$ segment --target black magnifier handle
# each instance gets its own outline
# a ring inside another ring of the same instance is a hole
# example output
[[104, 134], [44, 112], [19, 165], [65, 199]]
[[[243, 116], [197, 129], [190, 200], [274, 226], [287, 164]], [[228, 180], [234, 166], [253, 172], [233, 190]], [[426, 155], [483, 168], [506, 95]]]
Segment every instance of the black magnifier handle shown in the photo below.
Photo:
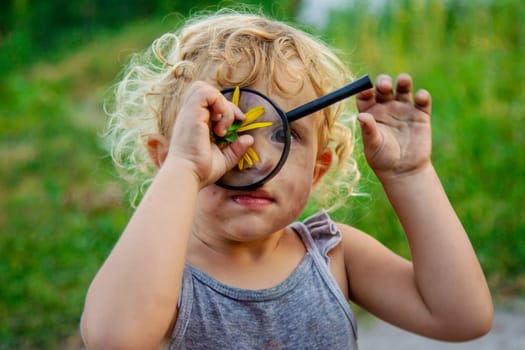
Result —
[[342, 100], [372, 87], [374, 87], [368, 75], [366, 75], [334, 91], [296, 108], [286, 113], [288, 121], [291, 122], [318, 111], [326, 107]]

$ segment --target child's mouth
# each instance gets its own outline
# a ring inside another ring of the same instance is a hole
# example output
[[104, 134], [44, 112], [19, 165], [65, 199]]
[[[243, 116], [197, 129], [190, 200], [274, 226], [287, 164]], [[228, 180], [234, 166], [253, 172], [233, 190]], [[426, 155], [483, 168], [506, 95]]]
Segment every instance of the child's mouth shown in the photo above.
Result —
[[259, 193], [256, 192], [252, 193], [245, 193], [232, 196], [232, 200], [236, 203], [243, 206], [251, 208], [255, 208], [265, 206], [273, 203], [274, 201], [270, 196], [264, 193]]

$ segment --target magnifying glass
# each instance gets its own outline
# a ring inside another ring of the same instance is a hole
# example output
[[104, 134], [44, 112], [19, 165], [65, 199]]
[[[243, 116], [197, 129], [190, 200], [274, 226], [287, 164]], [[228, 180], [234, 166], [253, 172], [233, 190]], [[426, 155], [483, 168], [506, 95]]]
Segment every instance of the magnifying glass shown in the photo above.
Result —
[[254, 142], [234, 168], [227, 172], [218, 180], [217, 185], [230, 190], [249, 190], [256, 189], [276, 175], [284, 164], [290, 151], [291, 141], [290, 123], [367, 89], [373, 86], [369, 76], [365, 75], [343, 87], [298, 107], [286, 113], [269, 98], [260, 92], [247, 88], [229, 88], [222, 91], [223, 95], [239, 107], [247, 117], [244, 121], [237, 121], [232, 124], [225, 136], [220, 137], [212, 133], [212, 139], [219, 147], [223, 147], [235, 141], [240, 134], [248, 134], [253, 137]]

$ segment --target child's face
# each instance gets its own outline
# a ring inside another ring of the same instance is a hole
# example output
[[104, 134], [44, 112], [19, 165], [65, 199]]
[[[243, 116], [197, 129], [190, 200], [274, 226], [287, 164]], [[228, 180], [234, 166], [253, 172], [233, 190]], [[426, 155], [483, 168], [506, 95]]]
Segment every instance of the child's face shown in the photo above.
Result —
[[[278, 174], [258, 189], [251, 191], [232, 191], [213, 185], [204, 188], [199, 194], [196, 225], [197, 230], [209, 229], [215, 232], [223, 232], [233, 240], [248, 240], [260, 238], [267, 234], [283, 228], [298, 217], [306, 205], [314, 182], [317, 178], [315, 167], [318, 154], [318, 128], [321, 123], [321, 114], [317, 113], [290, 123], [292, 138], [290, 153], [287, 160]], [[285, 98], [275, 95], [269, 97], [285, 111], [290, 110], [317, 97], [309, 84], [305, 84], [301, 91], [290, 98]], [[267, 83], [262, 81], [249, 87], [268, 95]]]

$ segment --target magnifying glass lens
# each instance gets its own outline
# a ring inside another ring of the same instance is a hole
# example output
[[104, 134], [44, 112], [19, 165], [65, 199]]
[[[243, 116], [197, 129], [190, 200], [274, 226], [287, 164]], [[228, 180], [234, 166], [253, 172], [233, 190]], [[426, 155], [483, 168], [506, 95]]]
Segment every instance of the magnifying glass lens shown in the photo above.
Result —
[[242, 88], [238, 93], [231, 91], [224, 93], [225, 97], [237, 104], [246, 116], [245, 121], [235, 123], [233, 127], [238, 135], [247, 134], [253, 136], [254, 142], [235, 167], [226, 173], [218, 182], [221, 186], [233, 189], [247, 189], [256, 188], [275, 174], [279, 169], [289, 147], [289, 134], [286, 116], [268, 99], [256, 91]]

